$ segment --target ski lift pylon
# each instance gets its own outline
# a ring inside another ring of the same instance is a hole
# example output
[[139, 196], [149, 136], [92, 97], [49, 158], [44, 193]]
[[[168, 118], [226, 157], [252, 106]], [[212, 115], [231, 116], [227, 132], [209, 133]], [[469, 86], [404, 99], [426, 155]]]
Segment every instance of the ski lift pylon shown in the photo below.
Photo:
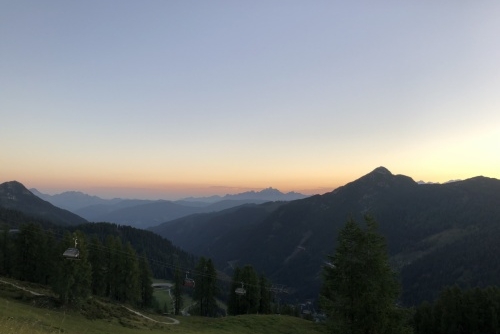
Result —
[[64, 257], [71, 260], [78, 260], [80, 259], [80, 255], [79, 251], [77, 247], [77, 239], [75, 236], [74, 241], [75, 245], [74, 248], [68, 248], [63, 254]]
[[241, 287], [239, 287], [235, 289], [235, 293], [238, 295], [244, 295], [246, 294], [246, 290], [244, 288], [244, 284], [245, 283], [241, 282]]

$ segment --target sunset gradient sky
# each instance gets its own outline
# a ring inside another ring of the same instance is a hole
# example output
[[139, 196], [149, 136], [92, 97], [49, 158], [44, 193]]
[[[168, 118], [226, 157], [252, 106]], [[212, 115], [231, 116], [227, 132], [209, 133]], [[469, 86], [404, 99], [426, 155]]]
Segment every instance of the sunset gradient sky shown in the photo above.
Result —
[[272, 186], [285, 192], [326, 193], [381, 166], [417, 180], [440, 182], [482, 175], [500, 179], [500, 2], [496, 1], [200, 1], [89, 1], [20, 1], [0, 1], [0, 183], [15, 180], [46, 193], [77, 190], [106, 198], [120, 197], [177, 199], [181, 197], [233, 193]]

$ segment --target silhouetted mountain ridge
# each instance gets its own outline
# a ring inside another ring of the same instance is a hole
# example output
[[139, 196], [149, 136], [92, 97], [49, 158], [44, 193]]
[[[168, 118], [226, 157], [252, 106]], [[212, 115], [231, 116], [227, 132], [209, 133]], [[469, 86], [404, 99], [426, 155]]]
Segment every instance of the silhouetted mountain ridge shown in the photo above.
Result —
[[102, 204], [111, 205], [119, 202], [123, 200], [118, 198], [107, 200], [109, 199], [103, 199], [97, 196], [89, 195], [79, 191], [69, 191], [58, 194], [52, 195], [46, 194], [39, 192], [37, 189], [33, 188], [29, 190], [37, 196], [49, 202], [58, 207], [74, 212], [79, 209], [93, 205], [104, 205]]
[[69, 210], [83, 217], [89, 221], [100, 222], [111, 222], [141, 228], [145, 228], [193, 214], [218, 211], [248, 203], [259, 204], [271, 201], [288, 201], [308, 197], [302, 194], [291, 192], [285, 194], [274, 188], [268, 188], [258, 192], [252, 191], [231, 195], [194, 198], [193, 197], [177, 201], [157, 200], [137, 200], [114, 198], [116, 199], [108, 200], [78, 192], [72, 191], [54, 195], [43, 194], [34, 189], [35, 193], [56, 205]]
[[227, 194], [223, 196], [215, 195], [207, 197], [188, 197], [181, 200], [182, 201], [193, 202], [208, 202], [212, 203], [221, 201], [226, 200], [258, 200], [262, 203], [269, 201], [290, 201], [305, 198], [309, 196], [296, 192], [292, 191], [287, 193], [283, 193], [277, 189], [270, 187], [257, 191], [250, 191], [234, 194]]
[[87, 222], [86, 220], [79, 216], [66, 210], [59, 208], [44, 200], [36, 196], [18, 181], [11, 181], [0, 184], [0, 207], [13, 210], [19, 211], [27, 215], [51, 221], [57, 224], [64, 225], [76, 225]]

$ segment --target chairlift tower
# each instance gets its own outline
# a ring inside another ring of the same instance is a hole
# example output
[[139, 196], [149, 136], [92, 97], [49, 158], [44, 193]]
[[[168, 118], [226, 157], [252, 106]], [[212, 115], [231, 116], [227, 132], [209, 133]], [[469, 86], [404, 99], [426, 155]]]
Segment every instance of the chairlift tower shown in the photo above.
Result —
[[77, 247], [78, 243], [77, 241], [77, 237], [75, 235], [74, 240], [74, 248], [68, 248], [63, 254], [64, 257], [71, 260], [79, 260], [80, 258], [80, 253]]

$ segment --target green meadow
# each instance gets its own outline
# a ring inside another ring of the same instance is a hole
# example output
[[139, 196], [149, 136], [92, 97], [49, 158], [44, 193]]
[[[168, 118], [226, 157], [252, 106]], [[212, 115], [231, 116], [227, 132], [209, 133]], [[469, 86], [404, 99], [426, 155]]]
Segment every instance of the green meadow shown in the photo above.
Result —
[[[281, 334], [292, 333], [325, 333], [325, 328], [321, 325], [298, 318], [279, 315], [248, 315], [219, 318], [210, 318], [190, 316], [185, 317], [167, 316], [140, 312], [151, 319], [134, 314], [121, 305], [95, 299], [91, 299], [77, 308], [70, 308], [58, 305], [54, 297], [47, 294], [43, 296], [37, 296], [8, 284], [0, 283], [0, 334], [36, 334], [40, 333], [93, 334], [166, 333], [185, 333], [189, 334], [204, 333], [243, 333], [276, 333]], [[47, 292], [43, 287], [30, 286], [26, 289], [42, 293]], [[20, 287], [24, 282], [17, 282], [9, 280]], [[173, 319], [179, 320], [180, 324], [171, 324]]]

